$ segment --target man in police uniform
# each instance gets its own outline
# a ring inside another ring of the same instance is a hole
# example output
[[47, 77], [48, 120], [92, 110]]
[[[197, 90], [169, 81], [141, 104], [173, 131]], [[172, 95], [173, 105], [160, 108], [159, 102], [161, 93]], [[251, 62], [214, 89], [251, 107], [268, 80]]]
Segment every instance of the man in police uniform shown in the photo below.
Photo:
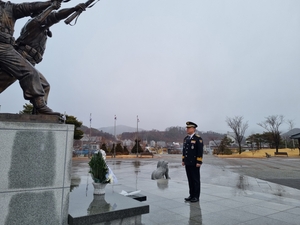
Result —
[[187, 135], [184, 139], [183, 148], [182, 161], [182, 165], [185, 166], [189, 187], [189, 197], [185, 198], [185, 201], [196, 202], [200, 201], [199, 200], [200, 194], [200, 168], [202, 164], [203, 150], [203, 141], [201, 137], [195, 133], [197, 126], [198, 125], [194, 123], [190, 121], [186, 122]]

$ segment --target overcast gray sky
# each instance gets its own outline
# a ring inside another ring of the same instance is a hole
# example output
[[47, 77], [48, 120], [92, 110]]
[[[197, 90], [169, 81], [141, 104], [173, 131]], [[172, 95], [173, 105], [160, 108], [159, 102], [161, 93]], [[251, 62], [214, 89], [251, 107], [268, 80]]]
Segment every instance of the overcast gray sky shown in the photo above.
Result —
[[[45, 76], [51, 85], [48, 106], [54, 110], [76, 116], [85, 125], [89, 126], [90, 113], [92, 113], [92, 127], [114, 126], [114, 115], [117, 115], [117, 124], [135, 127], [137, 114], [140, 120], [139, 128], [163, 130], [171, 126], [184, 126], [187, 119], [199, 124], [199, 130], [225, 132], [230, 130], [225, 121], [227, 117], [242, 116], [249, 124], [248, 134], [262, 130], [257, 124], [270, 115], [284, 115], [286, 119], [293, 119], [296, 127], [300, 127], [299, 98], [300, 48], [300, 0], [102, 0], [93, 7], [82, 13], [74, 27], [68, 26], [62, 22], [52, 27], [53, 37], [49, 39], [43, 61], [37, 67]], [[17, 82], [0, 95], [1, 113], [18, 113], [26, 102], [23, 98], [21, 89]], [[19, 35], [20, 29], [27, 20], [17, 20], [15, 38]], [[71, 7], [81, 2], [73, 0], [61, 7]], [[288, 131], [288, 125], [283, 125], [282, 132]]]

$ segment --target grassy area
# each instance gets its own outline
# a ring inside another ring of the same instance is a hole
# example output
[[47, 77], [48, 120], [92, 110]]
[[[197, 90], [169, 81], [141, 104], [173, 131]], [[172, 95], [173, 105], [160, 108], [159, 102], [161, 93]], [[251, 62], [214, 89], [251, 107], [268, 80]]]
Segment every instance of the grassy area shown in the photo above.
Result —
[[[218, 157], [223, 158], [265, 158], [267, 153], [271, 155], [271, 157], [275, 157], [274, 155], [275, 149], [260, 149], [262, 150], [253, 151], [249, 150], [249, 151], [242, 152], [241, 154], [236, 153], [231, 155], [218, 155]], [[279, 149], [279, 152], [286, 152], [288, 153], [288, 157], [296, 157], [300, 158], [298, 149], [296, 149], [292, 150], [287, 148], [285, 149]], [[285, 156], [275, 156], [278, 157], [287, 157]]]

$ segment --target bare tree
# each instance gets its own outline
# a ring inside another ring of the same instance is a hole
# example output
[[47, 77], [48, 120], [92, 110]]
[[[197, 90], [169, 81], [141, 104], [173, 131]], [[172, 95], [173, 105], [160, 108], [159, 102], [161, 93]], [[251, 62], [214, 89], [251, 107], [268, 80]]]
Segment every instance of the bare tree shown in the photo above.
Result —
[[279, 146], [281, 138], [281, 131], [279, 131], [280, 124], [281, 125], [284, 121], [284, 117], [281, 115], [274, 115], [266, 117], [266, 120], [257, 124], [266, 130], [272, 135], [272, 139], [274, 143], [276, 149], [276, 153], [278, 153]]
[[294, 120], [287, 120], [287, 124], [289, 125], [289, 131], [290, 131], [294, 128], [295, 122], [294, 124]]
[[234, 140], [238, 143], [239, 149], [239, 154], [241, 154], [242, 149], [241, 144], [244, 137], [245, 131], [247, 130], [248, 126], [248, 122], [243, 123], [243, 117], [241, 116], [236, 116], [233, 118], [229, 118], [227, 117], [226, 121], [228, 126], [232, 129], [235, 135]]
[[[295, 124], [293, 120], [287, 120], [287, 122], [289, 126], [289, 131], [291, 131], [294, 127]], [[293, 145], [292, 149], [295, 149], [295, 146], [294, 139], [292, 139], [292, 145], [293, 143], [292, 147]]]

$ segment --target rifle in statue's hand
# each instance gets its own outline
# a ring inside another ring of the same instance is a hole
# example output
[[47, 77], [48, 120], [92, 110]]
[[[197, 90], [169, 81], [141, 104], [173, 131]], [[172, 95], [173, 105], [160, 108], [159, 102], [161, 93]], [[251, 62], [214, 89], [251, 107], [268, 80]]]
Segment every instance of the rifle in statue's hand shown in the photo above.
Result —
[[[85, 9], [81, 9], [75, 12], [64, 21], [66, 24], [70, 24], [74, 19], [79, 17], [80, 14], [84, 11], [85, 11]], [[99, 1], [101, 0], [97, 0], [93, 5], [92, 3], [96, 0], [88, 0], [88, 1], [84, 3], [85, 7], [86, 8], [90, 8], [94, 6], [98, 1]]]
[[56, 10], [60, 8], [61, 7], [61, 3], [63, 2], [65, 3], [71, 1], [69, 0], [52, 0], [52, 4], [41, 13], [37, 16], [35, 18], [36, 21], [40, 23], [42, 23], [53, 10]]
[[20, 32], [22, 33], [18, 40], [20, 42], [30, 35], [38, 27], [40, 27], [52, 11], [60, 8], [62, 2], [67, 2], [71, 0], [52, 0], [52, 4], [36, 16], [35, 13], [32, 13], [31, 15], [32, 19], [28, 20], [28, 21], [23, 28], [23, 30], [25, 26], [25, 30], [24, 32]]

